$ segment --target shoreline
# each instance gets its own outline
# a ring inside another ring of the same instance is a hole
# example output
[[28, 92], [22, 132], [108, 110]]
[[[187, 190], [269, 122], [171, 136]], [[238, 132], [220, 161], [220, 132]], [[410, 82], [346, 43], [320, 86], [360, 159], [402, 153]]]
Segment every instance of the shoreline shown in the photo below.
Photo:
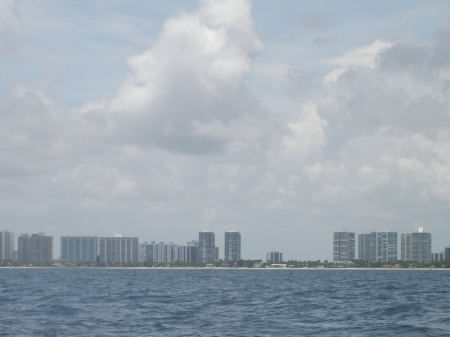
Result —
[[26, 266], [24, 267], [0, 267], [0, 270], [5, 269], [52, 269], [56, 270], [67, 269], [71, 269], [106, 270], [225, 270], [223, 271], [230, 270], [266, 270], [287, 271], [291, 270], [300, 271], [334, 271], [338, 270], [365, 271], [429, 271], [433, 270], [442, 271], [450, 271], [450, 268], [350, 268], [280, 268], [243, 268], [221, 267], [38, 267], [40, 266], [32, 267]]

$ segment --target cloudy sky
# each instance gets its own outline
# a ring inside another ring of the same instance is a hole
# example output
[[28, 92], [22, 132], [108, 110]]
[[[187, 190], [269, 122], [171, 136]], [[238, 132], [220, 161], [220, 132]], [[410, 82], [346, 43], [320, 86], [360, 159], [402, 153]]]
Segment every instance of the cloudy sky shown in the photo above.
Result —
[[450, 5], [447, 1], [254, 1], [118, 1], [2, 0], [0, 10], [0, 227], [22, 234], [43, 231], [55, 237], [55, 257], [59, 257], [59, 236], [70, 233], [137, 236], [143, 241], [171, 241], [182, 244], [197, 237], [202, 228], [216, 231], [216, 244], [223, 248], [223, 231], [232, 228], [241, 231], [243, 258], [264, 258], [267, 250], [283, 250], [285, 259], [332, 259], [332, 232], [345, 227], [356, 232], [388, 228], [403, 234], [420, 226], [432, 233], [434, 252], [440, 251], [450, 243]]

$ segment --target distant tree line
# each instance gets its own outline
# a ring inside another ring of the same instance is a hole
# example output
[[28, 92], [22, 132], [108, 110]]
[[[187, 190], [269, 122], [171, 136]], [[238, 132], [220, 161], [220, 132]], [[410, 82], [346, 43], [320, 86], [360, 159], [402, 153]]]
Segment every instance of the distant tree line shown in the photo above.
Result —
[[[253, 268], [257, 266], [261, 268], [269, 267], [274, 263], [270, 262], [262, 262], [262, 260], [242, 260], [230, 261], [219, 260], [210, 265], [203, 263], [199, 263], [191, 264], [179, 261], [171, 263], [162, 263], [150, 261], [126, 263], [85, 263], [81, 262], [75, 263], [65, 263], [57, 261], [52, 261], [41, 263], [36, 263], [8, 260], [0, 260], [0, 267], [57, 267], [61, 266], [68, 267], [143, 267], [166, 268], [180, 268], [187, 267], [202, 268], [210, 266], [215, 267], [242, 268]], [[350, 262], [333, 262], [317, 260], [313, 261], [309, 260], [308, 261], [288, 260], [276, 264], [285, 264], [287, 268], [379, 268], [450, 268], [450, 260], [438, 261], [434, 261], [427, 263], [422, 263], [410, 261], [380, 262], [372, 262], [361, 260], [353, 260]]]

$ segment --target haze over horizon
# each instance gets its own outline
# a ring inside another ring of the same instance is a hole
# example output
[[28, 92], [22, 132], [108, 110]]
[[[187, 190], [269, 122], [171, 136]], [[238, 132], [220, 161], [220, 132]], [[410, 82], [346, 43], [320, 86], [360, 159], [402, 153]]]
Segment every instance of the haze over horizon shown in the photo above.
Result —
[[54, 236], [54, 256], [59, 257], [59, 236], [74, 233], [85, 234], [138, 236], [141, 241], [162, 241], [183, 244], [198, 237], [199, 230], [213, 230], [222, 256], [224, 231], [234, 228], [242, 233], [242, 258], [263, 260], [267, 251], [282, 250], [285, 260], [332, 259], [332, 235], [342, 227], [358, 233], [385, 228], [402, 233], [422, 227], [432, 234], [433, 252], [439, 252], [450, 243], [450, 3], [445, 1], [285, 1], [281, 2], [220, 0], [190, 1], [55, 1], [0, 1], [0, 135], [1, 139], [0, 194], [0, 229], [8, 229], [16, 234], [44, 232]]

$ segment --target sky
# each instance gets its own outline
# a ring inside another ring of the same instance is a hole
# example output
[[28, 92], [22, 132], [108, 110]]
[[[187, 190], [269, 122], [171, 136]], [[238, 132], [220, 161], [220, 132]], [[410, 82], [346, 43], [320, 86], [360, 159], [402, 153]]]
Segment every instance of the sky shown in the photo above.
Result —
[[173, 242], [180, 244], [198, 238], [198, 232], [208, 228], [216, 233], [216, 245], [223, 251], [224, 232], [231, 228], [241, 232], [243, 259], [264, 259], [267, 251], [282, 250], [285, 260], [332, 260], [332, 233], [343, 228], [359, 233], [387, 228], [402, 234], [423, 227], [432, 234], [433, 253], [443, 250], [450, 242], [450, 5], [449, 1], [258, 1], [234, 0], [134, 1], [4, 0], [0, 2], [0, 227], [19, 234], [43, 232], [54, 237], [54, 257], [59, 257], [60, 235], [83, 234], [138, 236], [141, 241]]

